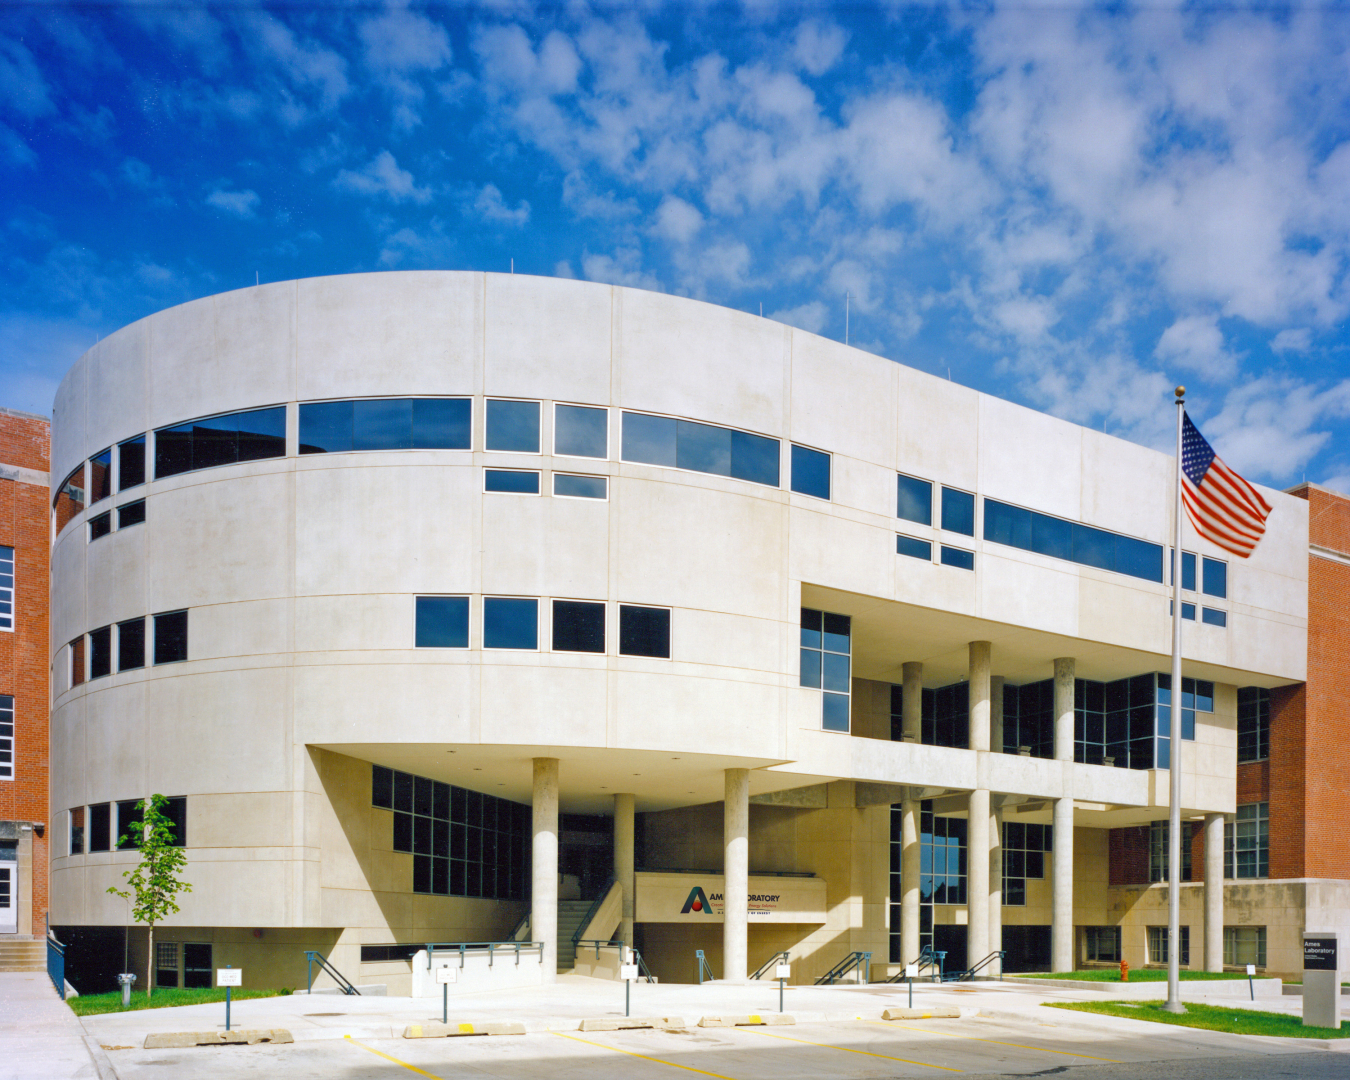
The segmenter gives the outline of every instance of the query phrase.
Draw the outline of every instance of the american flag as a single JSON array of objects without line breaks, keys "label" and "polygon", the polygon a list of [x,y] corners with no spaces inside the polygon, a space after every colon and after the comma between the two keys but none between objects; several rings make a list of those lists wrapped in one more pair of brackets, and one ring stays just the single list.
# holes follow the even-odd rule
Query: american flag
[{"label": "american flag", "polygon": [[1224,464],[1186,415],[1184,419],[1182,446],[1182,494],[1187,515],[1198,532],[1217,545],[1242,558],[1248,557],[1264,533],[1266,520],[1273,508],[1248,482]]}]

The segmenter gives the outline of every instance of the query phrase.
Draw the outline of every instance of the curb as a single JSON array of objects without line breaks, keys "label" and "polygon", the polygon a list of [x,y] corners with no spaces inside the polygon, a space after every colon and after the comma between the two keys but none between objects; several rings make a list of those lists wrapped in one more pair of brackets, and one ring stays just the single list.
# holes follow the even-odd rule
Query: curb
[{"label": "curb", "polygon": [[82,1038],[93,1062],[99,1080],[117,1080],[117,1075],[101,1043],[95,1037],[85,1034]]},{"label": "curb", "polygon": [[961,1018],[963,1010],[956,1006],[941,1006],[929,1009],[911,1008],[888,1008],[882,1012],[882,1020],[919,1019],[942,1018]]},{"label": "curb", "polygon": [[207,1045],[251,1045],[261,1043],[294,1043],[291,1033],[283,1029],[262,1029],[225,1031],[165,1033],[146,1035],[143,1049],[182,1048]]},{"label": "curb", "polygon": [[651,1029],[683,1029],[686,1025],[684,1019],[679,1017],[656,1017],[648,1018],[627,1017],[623,1018],[594,1018],[580,1020],[577,1030],[584,1031],[610,1031],[646,1028]]},{"label": "curb", "polygon": [[432,1021],[424,1023],[407,1025],[402,1037],[406,1039],[451,1037],[485,1035],[522,1035],[526,1033],[524,1024],[517,1021],[501,1021],[444,1023]]},{"label": "curb", "polygon": [[772,1013],[760,1014],[711,1016],[704,1016],[697,1022],[700,1028],[725,1028],[749,1026],[775,1026],[796,1025],[796,1019],[792,1014]]}]

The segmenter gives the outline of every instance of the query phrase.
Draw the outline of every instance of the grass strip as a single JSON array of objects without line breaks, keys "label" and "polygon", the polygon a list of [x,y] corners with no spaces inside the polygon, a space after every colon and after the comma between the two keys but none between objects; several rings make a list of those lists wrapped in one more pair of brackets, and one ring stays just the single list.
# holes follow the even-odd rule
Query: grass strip
[{"label": "grass strip", "polygon": [[[156,988],[153,995],[149,997],[143,992],[132,992],[130,1008],[123,1010],[120,991],[93,995],[84,995],[68,999],[67,1003],[76,1014],[81,1016],[128,1011],[177,1007],[225,1001],[225,988]],[[275,989],[247,989],[235,987],[232,993],[232,1001],[290,995],[293,991],[287,988]]]},{"label": "grass strip", "polygon": [[1211,1005],[1186,1003],[1186,1012],[1182,1014],[1167,1012],[1163,1007],[1164,1001],[1133,1002],[1117,1001],[1093,1002],[1065,1002],[1045,1003],[1047,1007],[1093,1013],[1236,1034],[1321,1039],[1338,1039],[1350,1037],[1350,1028],[1304,1027],[1301,1016],[1252,1010],[1242,1010]]},{"label": "grass strip", "polygon": [[[1056,973],[1017,973],[1016,978],[1028,978],[1099,982],[1121,982],[1118,968],[1102,968]],[[1240,972],[1215,972],[1183,970],[1179,974],[1182,981],[1246,980],[1247,976]],[[1128,982],[1166,982],[1168,973],[1165,969],[1130,969]]]}]

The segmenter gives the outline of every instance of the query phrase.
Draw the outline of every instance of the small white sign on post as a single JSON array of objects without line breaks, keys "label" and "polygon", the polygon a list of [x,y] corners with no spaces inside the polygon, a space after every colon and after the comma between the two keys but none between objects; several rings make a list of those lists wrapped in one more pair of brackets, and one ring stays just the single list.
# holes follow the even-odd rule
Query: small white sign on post
[{"label": "small white sign on post", "polygon": [[1252,964],[1248,964],[1246,967],[1246,974],[1250,977],[1256,975],[1256,965]]},{"label": "small white sign on post", "polygon": [[216,974],[218,987],[242,987],[242,969],[227,968],[225,969],[217,969]]},{"label": "small white sign on post", "polygon": [[919,974],[919,968],[917,964],[907,964],[905,967],[905,978],[910,979],[917,978]]},{"label": "small white sign on post", "polygon": [[436,968],[435,972],[437,984],[453,984],[457,982],[457,968],[450,965],[446,965]]},{"label": "small white sign on post", "polygon": [[620,979],[626,981],[635,981],[639,978],[638,971],[638,965],[634,964],[621,964],[620,969]]},{"label": "small white sign on post", "polygon": [[775,979],[787,979],[791,977],[791,967],[789,963],[780,963],[775,966]]}]

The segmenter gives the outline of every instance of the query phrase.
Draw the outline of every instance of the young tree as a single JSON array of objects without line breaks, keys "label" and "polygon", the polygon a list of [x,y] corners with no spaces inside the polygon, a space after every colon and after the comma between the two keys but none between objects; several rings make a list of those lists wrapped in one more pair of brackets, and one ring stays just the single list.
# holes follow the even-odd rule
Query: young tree
[{"label": "young tree", "polygon": [[175,898],[181,892],[191,892],[191,884],[177,877],[187,865],[184,849],[176,845],[172,820],[161,810],[169,801],[161,794],[153,794],[149,800],[141,800],[136,807],[141,819],[129,823],[128,832],[120,838],[119,845],[128,844],[140,848],[141,861],[134,869],[123,873],[130,889],[124,891],[111,886],[106,891],[132,902],[132,919],[147,924],[149,931],[146,990],[148,997],[152,995],[154,963],[154,929],[157,922],[180,910]]}]

